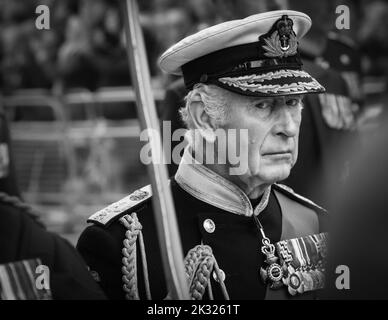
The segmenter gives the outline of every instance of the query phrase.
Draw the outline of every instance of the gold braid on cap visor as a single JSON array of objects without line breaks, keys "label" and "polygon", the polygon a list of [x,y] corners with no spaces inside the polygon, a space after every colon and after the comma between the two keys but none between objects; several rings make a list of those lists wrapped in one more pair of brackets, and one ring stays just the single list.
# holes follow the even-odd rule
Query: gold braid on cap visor
[{"label": "gold braid on cap visor", "polygon": [[[244,91],[268,93],[282,93],[286,94],[289,93],[313,91],[320,91],[325,89],[317,81],[304,71],[300,70],[279,70],[277,71],[273,71],[263,74],[253,74],[236,77],[227,77],[219,78],[218,81],[226,85],[235,87]],[[271,84],[265,84],[264,81],[272,81],[283,78],[293,78],[291,77],[304,78],[308,81],[302,81],[286,84],[273,83]]]}]

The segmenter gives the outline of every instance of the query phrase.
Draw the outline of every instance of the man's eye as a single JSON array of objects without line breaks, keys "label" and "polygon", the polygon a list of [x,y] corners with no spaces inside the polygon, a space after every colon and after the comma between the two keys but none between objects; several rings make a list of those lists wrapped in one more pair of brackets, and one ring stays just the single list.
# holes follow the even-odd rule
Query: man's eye
[{"label": "man's eye", "polygon": [[263,102],[259,102],[255,104],[255,107],[259,109],[267,109],[271,107],[273,105],[270,102],[266,101],[261,101]]},{"label": "man's eye", "polygon": [[289,106],[295,106],[299,105],[300,101],[299,99],[291,99],[287,100],[286,104]]}]

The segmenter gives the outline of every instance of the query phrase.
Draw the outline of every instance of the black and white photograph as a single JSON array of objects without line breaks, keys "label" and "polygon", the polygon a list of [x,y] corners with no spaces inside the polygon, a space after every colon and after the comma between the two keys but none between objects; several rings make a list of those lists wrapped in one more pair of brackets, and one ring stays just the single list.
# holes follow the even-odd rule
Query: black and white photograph
[{"label": "black and white photograph", "polygon": [[[387,247],[388,207],[388,0],[0,0],[0,300],[142,300],[124,303],[138,314],[135,319],[186,319],[222,316],[227,319],[245,319],[259,304],[248,304],[252,300],[346,300],[388,300],[388,251]],[[275,314],[278,307],[260,302]]]}]

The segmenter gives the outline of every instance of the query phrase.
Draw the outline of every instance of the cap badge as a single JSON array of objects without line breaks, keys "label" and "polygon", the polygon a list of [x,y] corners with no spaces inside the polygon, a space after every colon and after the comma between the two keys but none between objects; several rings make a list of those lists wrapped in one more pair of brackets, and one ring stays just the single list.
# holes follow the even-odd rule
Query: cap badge
[{"label": "cap badge", "polygon": [[296,37],[293,31],[293,23],[291,19],[287,15],[283,15],[282,18],[277,21],[274,26],[271,30],[275,29],[272,33],[269,38],[264,38],[265,45],[262,45],[266,52],[264,54],[264,55],[272,58],[277,57],[281,58],[294,55],[297,53],[297,45],[298,45]]}]

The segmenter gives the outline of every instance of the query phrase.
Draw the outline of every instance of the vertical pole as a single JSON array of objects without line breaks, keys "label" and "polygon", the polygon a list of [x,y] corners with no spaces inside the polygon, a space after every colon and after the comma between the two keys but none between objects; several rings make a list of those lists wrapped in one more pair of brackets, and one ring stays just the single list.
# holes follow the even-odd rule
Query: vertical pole
[{"label": "vertical pole", "polygon": [[137,102],[137,108],[142,130],[149,129],[153,132],[159,132],[157,136],[150,134],[150,144],[152,152],[152,164],[147,166],[148,173],[150,177],[153,193],[153,204],[162,256],[163,264],[169,295],[172,299],[189,299],[187,279],[184,270],[182,249],[171,192],[169,187],[167,171],[165,165],[159,161],[161,145],[159,122],[157,116],[153,94],[151,86],[150,75],[146,58],[146,54],[142,32],[139,20],[139,12],[136,0],[122,0],[125,2],[126,14],[125,20],[127,47],[131,75],[136,92]]}]

